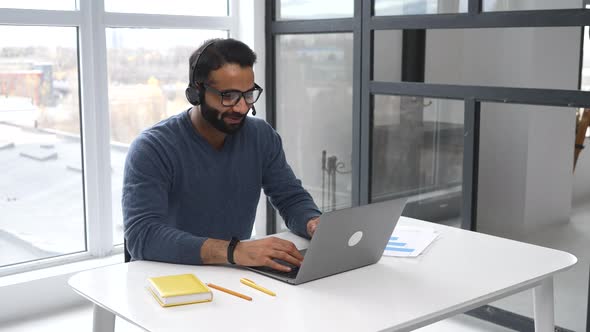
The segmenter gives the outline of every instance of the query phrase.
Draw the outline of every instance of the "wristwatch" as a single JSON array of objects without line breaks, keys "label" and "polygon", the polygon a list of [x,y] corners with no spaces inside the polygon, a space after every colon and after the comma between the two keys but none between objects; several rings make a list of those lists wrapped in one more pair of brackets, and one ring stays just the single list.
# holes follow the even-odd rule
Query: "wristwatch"
[{"label": "wristwatch", "polygon": [[238,238],[234,237],[232,237],[229,243],[227,250],[227,259],[230,264],[236,264],[234,260],[234,252],[237,245],[240,241]]}]

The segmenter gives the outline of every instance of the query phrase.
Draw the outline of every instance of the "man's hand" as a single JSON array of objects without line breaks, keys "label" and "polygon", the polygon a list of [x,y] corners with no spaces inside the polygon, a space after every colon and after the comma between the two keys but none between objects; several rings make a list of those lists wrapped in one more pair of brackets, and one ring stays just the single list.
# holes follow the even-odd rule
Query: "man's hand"
[{"label": "man's hand", "polygon": [[307,231],[310,237],[312,237],[315,232],[320,221],[320,219],[319,217],[315,217],[315,218],[310,219],[307,224]]},{"label": "man's hand", "polygon": [[300,267],[303,257],[292,242],[274,237],[269,237],[264,239],[240,242],[236,247],[234,253],[234,260],[238,265],[249,266],[267,266],[277,270],[288,272],[292,269],[277,262],[272,259],[279,259]]}]

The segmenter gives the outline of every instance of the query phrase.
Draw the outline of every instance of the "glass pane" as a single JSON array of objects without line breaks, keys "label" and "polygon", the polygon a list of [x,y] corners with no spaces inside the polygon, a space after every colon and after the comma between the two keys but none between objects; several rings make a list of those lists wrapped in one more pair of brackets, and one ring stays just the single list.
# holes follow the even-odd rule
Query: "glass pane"
[{"label": "glass pane", "polygon": [[105,11],[110,12],[135,13],[170,15],[210,16],[228,16],[228,1],[189,0],[170,0],[166,1],[156,0],[105,0]]},{"label": "glass pane", "polygon": [[374,117],[372,127],[372,152],[371,197],[372,201],[379,201],[401,197],[410,197],[403,215],[424,220],[449,224],[455,226],[460,226],[461,218],[462,196],[464,109],[464,101],[415,97],[375,95],[374,100]]},{"label": "glass pane", "polygon": [[[557,27],[551,28],[441,29],[426,30],[425,37],[417,30],[394,30],[374,31],[374,61],[373,74],[375,80],[395,82],[404,81],[423,81],[428,83],[447,84],[559,89],[578,90],[581,28],[577,27]],[[403,44],[411,46],[404,51]]]},{"label": "glass pane", "polygon": [[123,242],[123,232],[121,200],[124,163],[129,145],[141,131],[170,116],[186,110],[190,107],[184,93],[188,83],[188,60],[192,52],[206,40],[212,38],[228,38],[227,31],[208,30],[106,28],[109,88],[109,106],[111,125],[111,145],[112,183],[114,232],[113,236],[115,244]]},{"label": "glass pane", "polygon": [[590,91],[590,31],[587,25],[584,29],[584,39],[583,44],[584,46],[583,57],[582,74],[581,89],[585,91]]},{"label": "glass pane", "polygon": [[276,20],[319,19],[352,17],[354,12],[354,0],[325,0],[321,1],[299,0],[282,0],[277,4],[276,13]]},{"label": "glass pane", "polygon": [[557,1],[553,0],[517,0],[519,1],[511,0],[483,0],[483,11],[506,11],[529,10],[537,10],[562,9],[583,8],[582,0],[561,0]]},{"label": "glass pane", "polygon": [[53,0],[49,1],[45,0],[0,0],[0,8],[30,9],[49,10],[77,10],[76,0]]},{"label": "glass pane", "polygon": [[0,33],[3,37],[0,47],[0,163],[2,171],[0,184],[0,266],[13,264],[86,250],[83,187],[81,156],[77,37],[77,29],[72,27],[38,27],[0,26]]},{"label": "glass pane", "polygon": [[[588,259],[590,231],[588,227],[590,181],[590,161],[587,149],[582,150],[575,170],[572,175],[574,151],[575,108],[522,105],[485,102],[481,104],[481,126],[480,130],[477,223],[477,231],[565,251],[572,253],[581,259]],[[586,331],[586,316],[588,280],[588,264],[586,263],[559,274],[554,280],[555,301],[555,313],[556,325],[570,331]],[[533,308],[531,290],[500,300],[492,305],[532,318]]]},{"label": "glass pane", "polygon": [[283,35],[277,37],[276,62],[277,97],[276,101],[277,115],[277,129],[282,138],[287,159],[297,177],[301,179],[304,187],[309,191],[317,205],[325,212],[351,206],[352,116],[352,70],[353,66],[352,33],[335,34]]},{"label": "glass pane", "polygon": [[458,13],[467,12],[468,8],[468,0],[375,0],[374,9],[376,16],[401,15],[437,14],[450,13]]}]

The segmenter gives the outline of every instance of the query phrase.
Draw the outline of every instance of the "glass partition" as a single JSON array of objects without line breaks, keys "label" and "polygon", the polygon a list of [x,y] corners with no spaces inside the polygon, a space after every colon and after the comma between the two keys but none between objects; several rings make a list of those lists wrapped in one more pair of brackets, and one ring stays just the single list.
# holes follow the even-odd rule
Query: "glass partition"
[{"label": "glass partition", "polygon": [[404,212],[405,216],[457,226],[461,225],[463,158],[464,101],[404,96],[391,96],[375,95],[373,101],[372,147],[371,162],[371,201],[379,201],[401,197],[410,197]]},{"label": "glass partition", "polygon": [[296,174],[313,197],[317,205],[325,212],[351,206],[352,154],[352,33],[325,34],[282,35],[277,37],[276,62],[277,100],[277,130],[281,134],[287,159]]},{"label": "glass partition", "polygon": [[318,1],[296,0],[282,0],[277,1],[276,12],[276,20],[297,20],[320,19],[341,18],[352,17],[354,10],[354,0],[326,0]]},{"label": "glass partition", "polygon": [[553,0],[483,0],[483,11],[507,11],[530,10],[540,10],[563,9],[583,8],[582,0],[561,0],[557,1]]},{"label": "glass partition", "polygon": [[[374,32],[373,73],[374,80],[391,82],[412,81],[414,77],[422,77],[425,83],[466,85],[558,89],[569,89],[576,90],[579,73],[580,37],[581,29],[577,27],[557,27],[553,28],[500,28],[478,29],[441,29],[425,30],[425,37],[413,30],[383,30]],[[413,47],[403,50],[404,43]],[[418,63],[415,58],[424,59],[423,63]]]},{"label": "glass partition", "polygon": [[375,0],[374,7],[375,16],[415,15],[434,14],[463,13],[468,11],[468,0]]}]

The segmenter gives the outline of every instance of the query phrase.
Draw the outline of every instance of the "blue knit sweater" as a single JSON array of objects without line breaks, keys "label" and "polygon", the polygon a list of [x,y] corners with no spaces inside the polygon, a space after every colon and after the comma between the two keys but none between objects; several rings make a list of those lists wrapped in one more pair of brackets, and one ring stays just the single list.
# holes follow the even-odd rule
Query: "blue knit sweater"
[{"label": "blue knit sweater", "polygon": [[263,120],[247,117],[243,126],[236,134],[227,136],[221,151],[214,149],[192,126],[188,111],[171,117],[142,132],[130,146],[125,166],[122,204],[127,247],[133,260],[148,260],[186,264],[201,264],[200,250],[204,241],[208,238],[229,240],[233,236],[243,239],[249,238],[252,232],[257,206],[262,188],[285,221],[288,228],[296,234],[307,237],[306,225],[308,220],[321,214],[311,197],[295,176],[286,161],[280,137],[273,128]]}]

